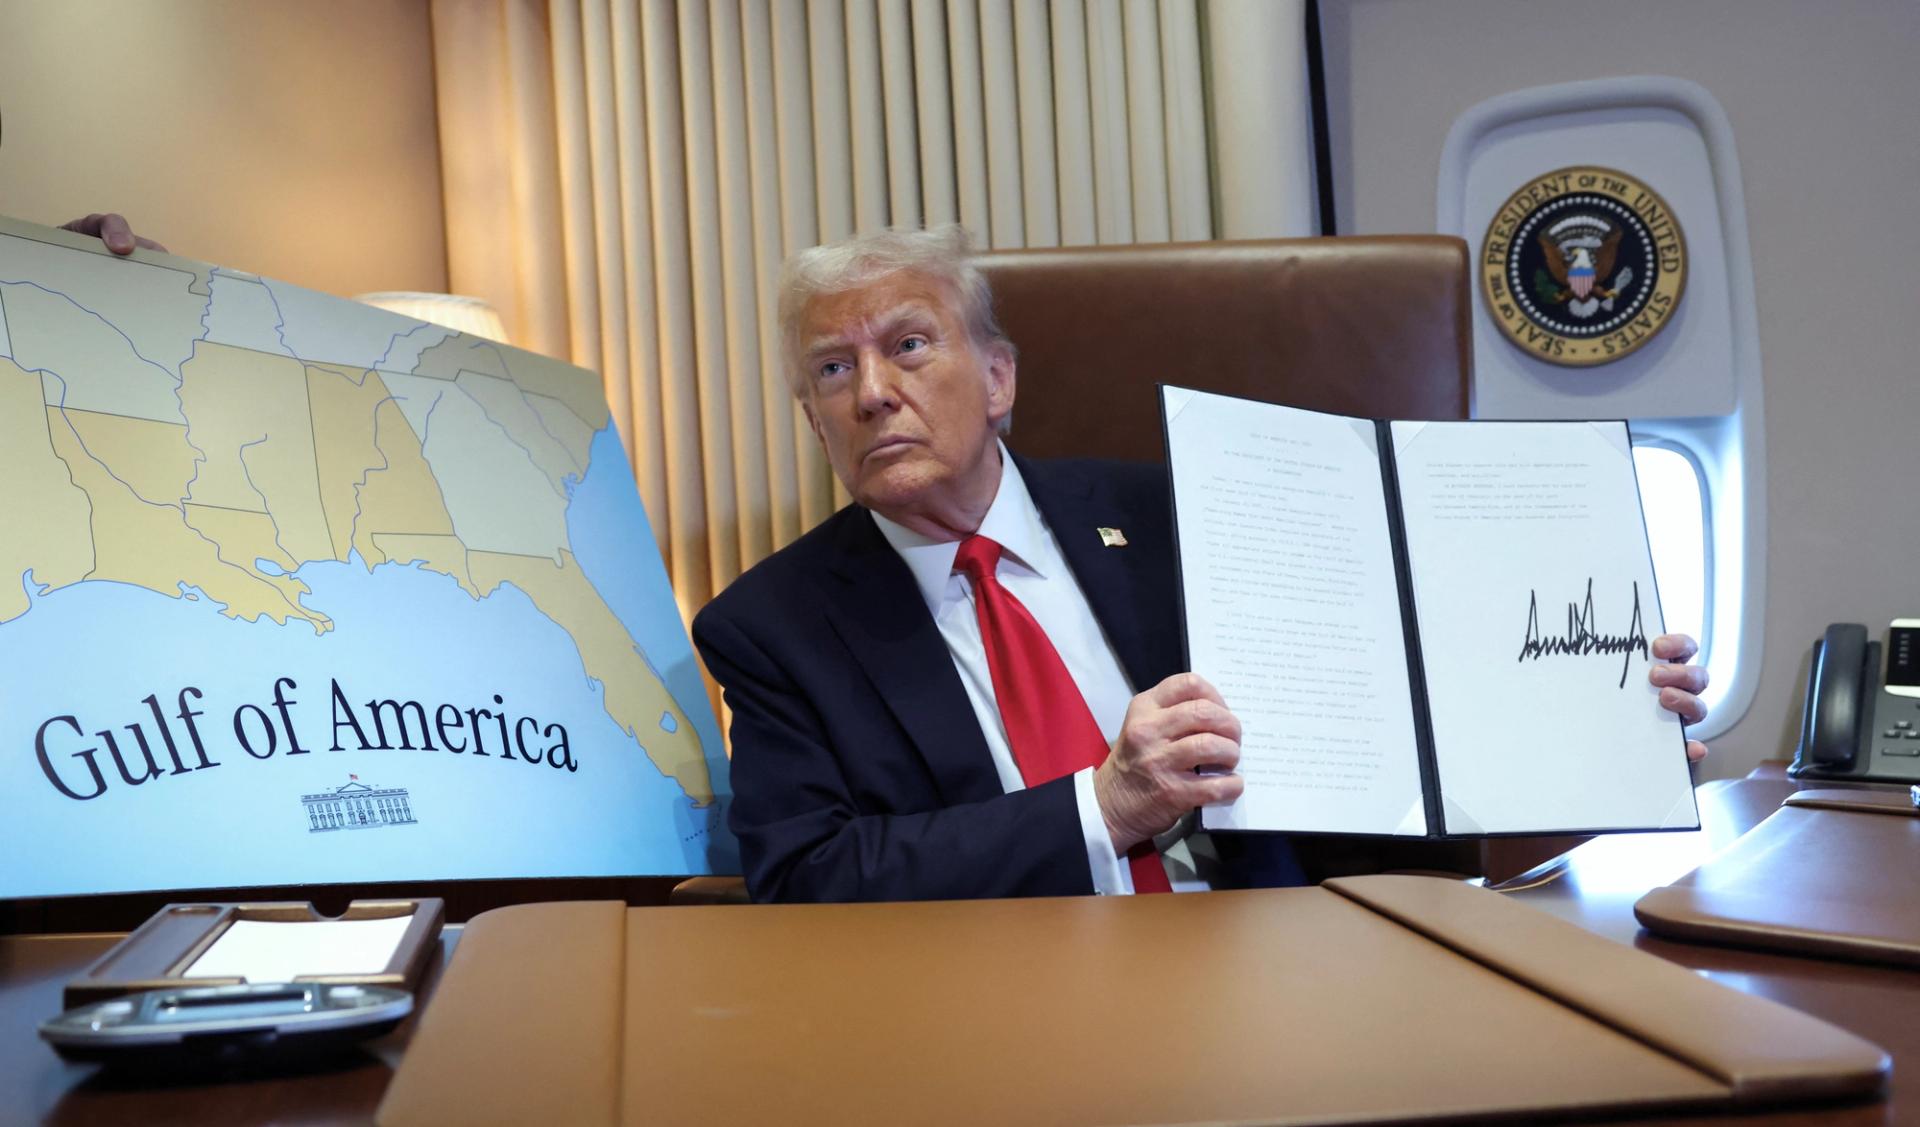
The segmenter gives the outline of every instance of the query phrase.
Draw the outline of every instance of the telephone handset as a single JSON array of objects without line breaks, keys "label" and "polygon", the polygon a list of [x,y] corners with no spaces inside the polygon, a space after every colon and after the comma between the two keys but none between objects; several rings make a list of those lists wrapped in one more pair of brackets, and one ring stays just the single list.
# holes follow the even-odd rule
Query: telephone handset
[{"label": "telephone handset", "polygon": [[1840,623],[1829,626],[1814,647],[1799,745],[1790,774],[1796,777],[1902,782],[1920,779],[1920,619],[1896,619],[1890,626],[1882,680],[1883,645],[1869,639],[1865,625]]}]

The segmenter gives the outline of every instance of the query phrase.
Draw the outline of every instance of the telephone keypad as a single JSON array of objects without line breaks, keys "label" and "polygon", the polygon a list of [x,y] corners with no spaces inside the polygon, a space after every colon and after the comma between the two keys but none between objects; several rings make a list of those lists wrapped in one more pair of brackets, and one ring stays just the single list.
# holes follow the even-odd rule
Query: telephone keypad
[{"label": "telephone keypad", "polygon": [[1898,697],[1882,691],[1878,696],[1874,727],[1879,734],[1877,754],[1900,760],[1899,766],[1889,762],[1885,768],[1898,774],[1906,774],[1914,772],[1912,761],[1920,758],[1920,699]]}]

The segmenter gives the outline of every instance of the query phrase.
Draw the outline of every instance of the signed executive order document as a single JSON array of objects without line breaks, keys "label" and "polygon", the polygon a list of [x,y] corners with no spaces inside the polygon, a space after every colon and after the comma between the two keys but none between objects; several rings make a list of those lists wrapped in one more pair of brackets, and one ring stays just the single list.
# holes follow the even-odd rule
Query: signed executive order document
[{"label": "signed executive order document", "polygon": [[1243,725],[1240,800],[1201,812],[1207,829],[1434,836],[1673,829],[1698,825],[1681,726],[1646,679],[1661,619],[1624,422],[1387,422],[1339,416],[1173,387],[1161,388],[1174,495],[1190,667],[1216,685]]}]

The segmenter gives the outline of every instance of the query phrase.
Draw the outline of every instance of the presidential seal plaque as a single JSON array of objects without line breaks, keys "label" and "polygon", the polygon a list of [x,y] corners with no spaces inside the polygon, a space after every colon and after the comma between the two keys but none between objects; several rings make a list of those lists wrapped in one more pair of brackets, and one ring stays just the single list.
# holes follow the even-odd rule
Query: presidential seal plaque
[{"label": "presidential seal plaque", "polygon": [[1585,166],[1560,169],[1537,177],[1512,194],[1496,212],[1482,244],[1480,274],[1488,308],[1503,337],[1537,358],[1563,366],[1588,367],[1613,362],[1648,344],[1672,319],[1684,290],[1687,262],[1683,233],[1665,200],[1647,185],[1618,170]]}]

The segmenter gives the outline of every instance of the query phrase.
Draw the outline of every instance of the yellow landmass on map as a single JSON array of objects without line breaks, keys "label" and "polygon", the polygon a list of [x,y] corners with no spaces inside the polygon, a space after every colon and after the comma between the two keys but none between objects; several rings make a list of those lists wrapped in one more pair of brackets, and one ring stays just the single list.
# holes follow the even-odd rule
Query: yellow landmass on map
[{"label": "yellow landmass on map", "polygon": [[196,453],[182,438],[186,430],[185,423],[169,423],[156,426],[152,420],[67,408],[64,415],[88,450],[113,452],[109,462],[116,476],[129,485],[140,499],[159,504],[178,505],[193,473]]},{"label": "yellow landmass on map", "polygon": [[[472,588],[466,565],[467,548],[454,534],[432,535],[397,533],[373,533],[373,541],[387,562],[403,565],[420,564],[426,569],[448,575],[454,579],[475,598],[481,597],[477,589]],[[452,571],[445,563],[454,560],[459,561],[459,572]]]},{"label": "yellow landmass on map", "polygon": [[[276,542],[276,528],[269,514],[218,508],[188,503],[184,507],[185,522],[192,528],[214,542],[219,556],[225,562],[236,565],[271,581],[277,579],[259,571],[255,561],[265,559],[288,571],[296,570],[300,564]],[[296,596],[308,593],[306,585],[295,580]]]},{"label": "yellow landmass on map", "polygon": [[[196,587],[223,606],[225,615],[252,622],[263,617],[282,625],[297,619],[312,624],[317,634],[332,627],[329,619],[298,604],[307,587],[292,577],[266,575],[235,559],[243,549],[225,549],[229,558],[222,560],[223,548],[188,524],[181,506],[145,502],[107,468],[128,460],[128,451],[83,446],[60,407],[44,408],[55,454],[66,464],[74,484],[86,492],[92,507],[92,535],[95,563],[85,579],[124,582],[178,599],[182,582]],[[151,421],[146,424],[186,443],[179,427]],[[135,445],[142,450],[162,441],[157,435],[146,435]]]},{"label": "yellow landmass on map", "polygon": [[25,371],[8,358],[0,358],[0,515],[0,612],[0,624],[19,616],[30,608],[22,577],[31,569],[36,586],[59,587],[81,580],[93,567],[90,503],[85,493],[73,484],[69,472],[52,447],[40,376]]},{"label": "yellow landmass on map", "polygon": [[383,546],[393,537],[406,536],[411,559],[399,559],[394,562],[419,562],[428,569],[451,576],[473,597],[482,597],[469,572],[467,545],[457,535],[439,487],[417,440],[396,404],[387,401],[378,409],[378,448],[385,466],[369,472],[358,491],[359,511],[354,530],[354,544],[369,568],[391,559]]},{"label": "yellow landmass on map", "polygon": [[371,371],[322,364],[307,364],[306,371],[320,495],[331,547],[327,558],[345,560],[350,551],[358,507],[357,484],[366,473],[382,464],[382,456],[375,443],[375,428],[368,423],[389,390]]},{"label": "yellow landmass on map", "polygon": [[333,547],[321,498],[306,366],[296,360],[227,345],[202,342],[181,370],[180,402],[190,425],[186,436],[205,457],[189,494],[190,501],[228,508],[269,512],[278,530],[278,542],[297,560],[333,558]]},{"label": "yellow landmass on map", "polygon": [[[578,648],[586,674],[602,683],[607,712],[642,745],[651,760],[700,806],[713,801],[713,788],[696,731],[639,652],[631,635],[576,564],[570,551],[562,551],[560,567],[545,559],[475,551],[468,553],[473,576],[481,591],[490,594],[504,581],[524,592],[541,612],[567,632]],[[662,715],[670,715],[676,728],[670,733],[660,727]]]},{"label": "yellow landmass on map", "polygon": [[[376,372],[310,364],[308,374],[320,490],[333,542],[332,558],[345,561],[356,548],[368,569],[385,562],[418,563],[454,578],[470,594],[479,597],[467,574],[465,546],[457,538],[437,482],[422,454],[420,443],[387,385]],[[408,556],[392,557],[387,550],[395,537],[424,538],[407,541]]]}]

